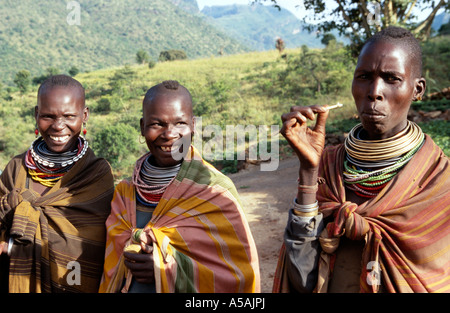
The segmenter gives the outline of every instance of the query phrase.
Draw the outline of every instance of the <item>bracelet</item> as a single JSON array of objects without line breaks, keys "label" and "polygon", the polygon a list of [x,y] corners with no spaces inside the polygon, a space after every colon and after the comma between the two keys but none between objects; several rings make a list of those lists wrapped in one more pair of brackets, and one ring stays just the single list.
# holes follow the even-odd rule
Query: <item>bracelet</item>
[{"label": "bracelet", "polygon": [[12,237],[10,237],[8,241],[8,245],[7,254],[9,257],[11,254],[12,247],[14,243],[14,241]]},{"label": "bracelet", "polygon": [[293,214],[297,216],[306,217],[313,217],[317,215],[318,215],[318,211],[308,212],[303,212],[293,209]]},{"label": "bracelet", "polygon": [[306,205],[301,205],[297,203],[296,204],[296,199],[294,199],[294,205],[293,209],[302,212],[307,213],[317,211],[319,208],[318,201],[315,201],[315,203]]},{"label": "bracelet", "polygon": [[142,235],[143,229],[141,228],[136,228],[132,230],[132,234],[131,236],[132,242],[136,244],[140,244],[141,240],[140,239],[141,233]]},{"label": "bracelet", "polygon": [[298,191],[302,193],[311,194],[316,193],[318,190],[318,185],[317,183],[314,185],[298,185]]}]

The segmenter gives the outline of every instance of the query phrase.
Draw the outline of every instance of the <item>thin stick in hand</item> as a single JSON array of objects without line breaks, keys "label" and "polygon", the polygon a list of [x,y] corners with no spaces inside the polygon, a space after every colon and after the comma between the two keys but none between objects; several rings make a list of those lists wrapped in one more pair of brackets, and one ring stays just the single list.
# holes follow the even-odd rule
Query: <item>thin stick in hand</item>
[{"label": "thin stick in hand", "polygon": [[334,109],[337,108],[343,107],[343,104],[338,102],[337,104],[331,106],[327,106],[328,110]]}]

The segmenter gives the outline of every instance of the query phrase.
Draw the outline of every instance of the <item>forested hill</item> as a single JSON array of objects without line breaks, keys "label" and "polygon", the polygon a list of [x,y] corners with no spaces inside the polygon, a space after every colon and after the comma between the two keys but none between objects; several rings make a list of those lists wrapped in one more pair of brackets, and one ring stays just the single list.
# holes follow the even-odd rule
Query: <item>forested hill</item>
[{"label": "forested hill", "polygon": [[231,37],[236,38],[245,43],[251,48],[258,51],[275,49],[275,43],[277,36],[283,39],[287,48],[293,48],[305,45],[311,48],[324,47],[321,43],[321,38],[317,37],[315,33],[310,33],[303,29],[303,23],[296,16],[286,9],[279,10],[273,6],[253,5],[238,5],[219,6],[205,6],[201,12],[208,17],[209,22],[225,32]]},{"label": "forested hill", "polygon": [[16,72],[23,69],[28,70],[32,76],[38,76],[50,67],[58,68],[62,72],[66,73],[70,67],[75,66],[82,71],[86,71],[119,65],[135,63],[136,52],[140,49],[147,51],[155,62],[162,50],[175,49],[183,50],[189,58],[206,57],[217,54],[221,49],[226,55],[247,50],[244,46],[208,24],[198,12],[197,1],[161,0],[88,0],[72,1],[79,4],[79,25],[75,24],[77,9],[66,6],[70,1],[60,0],[2,0],[0,7],[0,82],[11,83]]}]

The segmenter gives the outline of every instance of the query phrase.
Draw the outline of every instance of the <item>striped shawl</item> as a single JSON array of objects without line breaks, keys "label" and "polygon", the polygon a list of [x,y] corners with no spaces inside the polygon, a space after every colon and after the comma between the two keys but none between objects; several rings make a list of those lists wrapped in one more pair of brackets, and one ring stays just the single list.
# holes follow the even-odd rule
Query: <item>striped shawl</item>
[{"label": "striped shawl", "polygon": [[[239,200],[239,196],[232,181],[202,159],[192,146],[183,163],[179,173],[165,191],[154,212],[151,219],[144,229],[153,240],[153,252],[156,292],[256,292],[260,291],[259,268],[256,247]],[[116,188],[112,204],[112,212],[107,221],[107,242],[104,271],[100,292],[127,292],[131,276],[123,262],[123,250],[131,241],[130,237],[136,226],[136,187],[130,182],[122,181]]]},{"label": "striped shawl", "polygon": [[32,292],[97,292],[101,277],[103,264],[106,232],[105,222],[110,210],[110,205],[114,188],[113,178],[109,164],[103,159],[95,157],[94,153],[89,148],[87,153],[43,196],[28,188],[31,182],[24,164],[24,154],[17,156],[10,161],[1,176],[0,187],[0,228],[3,241],[9,236],[15,239],[9,262],[9,275],[2,275],[2,285],[9,279],[9,292],[27,293]]},{"label": "striped shawl", "polygon": [[[360,292],[378,292],[380,281],[386,292],[450,292],[450,177],[449,160],[427,134],[424,145],[401,171],[382,190],[377,196],[359,205],[346,201],[342,166],[345,156],[345,148],[341,145],[329,148],[324,151],[319,174],[327,181],[320,186],[317,197],[322,214],[334,220],[329,222],[319,238],[322,249],[319,265],[319,276],[315,292],[326,292],[330,275],[333,269],[335,252],[339,244],[339,237],[344,235],[351,239],[365,239],[366,244],[362,254],[360,285]],[[283,257],[284,249],[282,248],[274,287],[274,291],[281,291],[287,278],[283,276]],[[379,266],[380,271],[372,272],[375,264]]]}]

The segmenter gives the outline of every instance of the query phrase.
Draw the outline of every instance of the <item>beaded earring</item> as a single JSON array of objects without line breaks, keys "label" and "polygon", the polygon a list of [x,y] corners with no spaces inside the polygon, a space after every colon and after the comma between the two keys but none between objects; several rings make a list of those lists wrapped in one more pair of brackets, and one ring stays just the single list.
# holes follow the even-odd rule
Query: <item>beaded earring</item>
[{"label": "beaded earring", "polygon": [[[138,140],[140,144],[144,144],[145,142],[145,137],[141,135],[139,135]],[[143,143],[141,139],[142,138],[144,139]]]},{"label": "beaded earring", "polygon": [[83,136],[85,139],[87,131],[86,127],[86,123],[83,123]]},{"label": "beaded earring", "polygon": [[37,125],[35,127],[35,132],[34,130],[35,134],[36,139],[37,138],[39,134],[39,131]]}]

